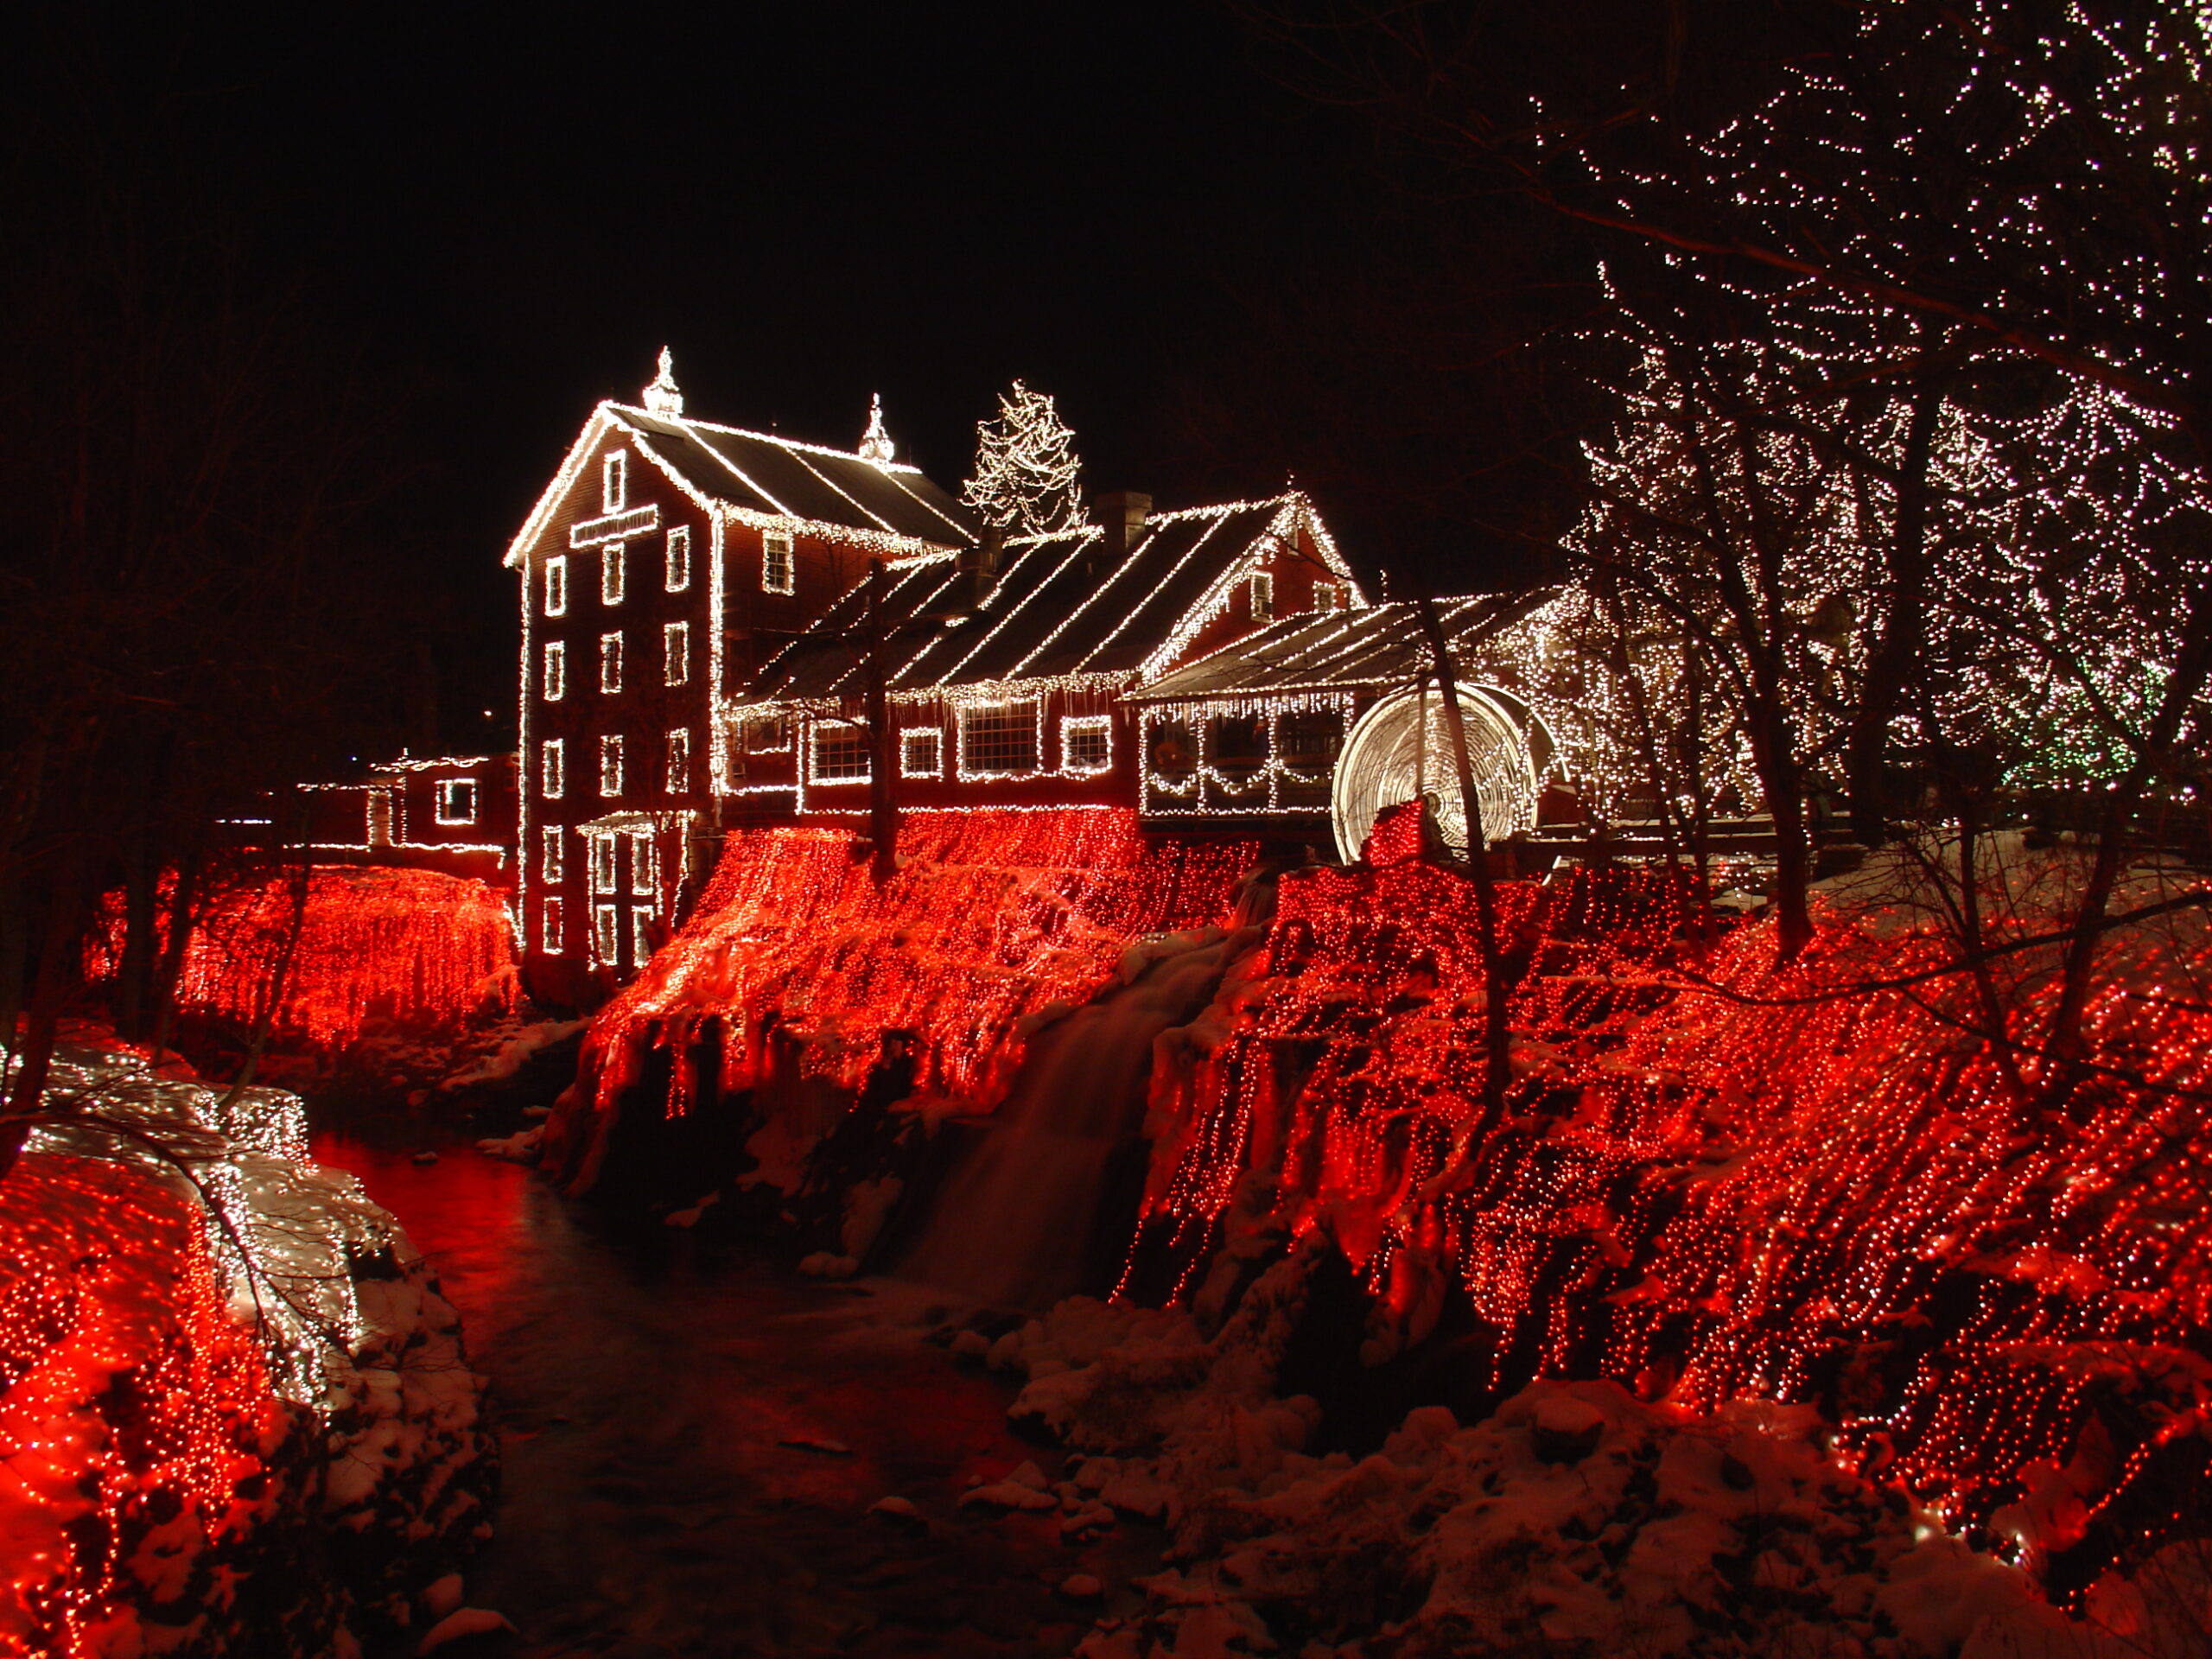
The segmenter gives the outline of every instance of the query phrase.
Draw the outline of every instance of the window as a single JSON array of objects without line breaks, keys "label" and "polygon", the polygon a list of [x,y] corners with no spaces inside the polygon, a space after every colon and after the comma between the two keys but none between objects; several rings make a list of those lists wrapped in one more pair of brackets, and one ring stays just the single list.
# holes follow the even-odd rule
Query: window
[{"label": "window", "polygon": [[623,688],[623,634],[618,631],[601,634],[600,644],[600,689],[602,693],[620,693]]},{"label": "window", "polygon": [[1342,745],[1344,725],[1341,715],[1326,709],[1285,714],[1278,718],[1276,743],[1279,754],[1287,764],[1309,772],[1333,762]]},{"label": "window", "polygon": [[550,896],[541,900],[541,949],[546,955],[562,955],[564,950],[563,902],[560,896]]},{"label": "window", "polygon": [[672,795],[689,794],[690,788],[690,734],[687,728],[670,730],[667,738],[666,769],[666,790]]},{"label": "window", "polygon": [[542,680],[542,695],[545,701],[560,701],[565,696],[565,644],[558,639],[544,642],[543,655]]},{"label": "window", "polygon": [[623,792],[623,759],[624,740],[620,735],[601,736],[599,746],[599,792],[603,797],[618,797]]},{"label": "window", "polygon": [[609,543],[601,551],[601,583],[602,603],[609,606],[620,604],[625,596],[626,577],[625,558],[626,548],[622,543]]},{"label": "window", "polygon": [[1344,583],[1329,581],[1316,581],[1313,585],[1313,609],[1324,613],[1340,612],[1346,608],[1346,590]]},{"label": "window", "polygon": [[664,624],[664,684],[672,687],[686,684],[689,678],[689,626],[687,622],[678,621]]},{"label": "window", "polygon": [[788,752],[791,747],[791,729],[788,716],[748,717],[743,723],[745,749],[747,753],[756,754]]},{"label": "window", "polygon": [[667,531],[664,556],[664,590],[671,593],[687,591],[690,582],[690,532],[689,527],[675,527]]},{"label": "window", "polygon": [[791,594],[795,590],[795,561],[792,538],[788,531],[771,531],[765,534],[762,573],[762,588],[765,592],[779,594]]},{"label": "window", "polygon": [[899,775],[905,778],[935,778],[942,775],[942,733],[935,728],[918,728],[901,730]]},{"label": "window", "polygon": [[1180,784],[1191,779],[1198,765],[1195,741],[1189,722],[1180,719],[1171,719],[1149,727],[1147,759],[1153,774],[1169,783]]},{"label": "window", "polygon": [[1221,715],[1208,722],[1205,737],[1205,760],[1217,772],[1239,780],[1252,776],[1266,766],[1268,757],[1268,722],[1262,715]]},{"label": "window", "polygon": [[560,885],[565,877],[563,832],[559,825],[548,825],[541,827],[541,880],[549,885]]},{"label": "window", "polygon": [[632,911],[633,963],[641,966],[649,961],[653,953],[651,925],[655,917],[652,906],[637,906]]},{"label": "window", "polygon": [[435,785],[435,821],[441,825],[468,825],[476,823],[476,784],[472,779],[439,779]]},{"label": "window", "polygon": [[635,896],[650,898],[655,894],[658,884],[658,847],[650,834],[632,836],[631,839],[632,893]]},{"label": "window", "polygon": [[1060,724],[1064,769],[1071,772],[1093,773],[1106,771],[1111,766],[1110,721],[1107,715],[1065,716]]},{"label": "window", "polygon": [[566,615],[568,606],[568,557],[564,555],[556,555],[547,558],[544,567],[543,613],[550,618]]},{"label": "window", "polygon": [[619,966],[620,934],[619,908],[614,903],[601,903],[594,907],[594,948],[598,962],[606,966]]},{"label": "window", "polygon": [[973,705],[961,709],[959,771],[963,776],[1000,776],[1033,773],[1039,770],[1038,704],[1033,700],[1005,703]]},{"label": "window", "polygon": [[547,799],[561,798],[564,791],[564,746],[562,739],[545,741],[541,748],[541,793]]},{"label": "window", "polygon": [[617,450],[604,456],[602,465],[602,512],[607,514],[620,512],[626,508],[626,454]]},{"label": "window", "polygon": [[613,893],[618,887],[616,839],[612,834],[600,833],[589,836],[590,857],[590,887],[594,895]]},{"label": "window", "polygon": [[871,772],[868,733],[865,726],[847,722],[817,724],[810,728],[811,757],[810,780],[817,783],[869,781]]},{"label": "window", "polygon": [[1256,570],[1249,578],[1249,609],[1252,619],[1257,620],[1270,618],[1274,613],[1274,595],[1272,574]]}]

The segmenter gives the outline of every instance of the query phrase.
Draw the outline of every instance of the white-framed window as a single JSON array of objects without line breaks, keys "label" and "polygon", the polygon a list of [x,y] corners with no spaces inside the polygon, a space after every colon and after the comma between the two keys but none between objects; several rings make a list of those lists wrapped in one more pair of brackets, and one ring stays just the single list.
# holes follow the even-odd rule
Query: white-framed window
[{"label": "white-framed window", "polygon": [[618,890],[618,860],[616,838],[613,834],[601,833],[588,836],[591,892],[595,895],[613,893]]},{"label": "white-framed window", "polygon": [[1270,619],[1274,613],[1274,585],[1272,574],[1265,571],[1255,571],[1248,577],[1250,615],[1255,620]]},{"label": "white-framed window", "polygon": [[810,780],[815,784],[869,782],[871,772],[868,735],[866,727],[856,722],[819,722],[810,727]]},{"label": "white-framed window", "polygon": [[959,712],[959,772],[962,777],[996,777],[1032,774],[1039,770],[1039,706],[1034,699],[1006,702],[963,706]]},{"label": "white-framed window", "polygon": [[690,531],[687,526],[677,526],[668,530],[664,554],[664,591],[671,593],[680,593],[688,590],[691,580]]},{"label": "white-framed window", "polygon": [[631,837],[631,891],[633,896],[651,898],[656,894],[658,875],[658,858],[657,843],[650,835],[635,835]]},{"label": "white-framed window", "polygon": [[436,780],[435,793],[435,819],[440,825],[469,825],[476,823],[477,812],[476,782],[469,779],[449,779]]},{"label": "white-framed window", "polygon": [[540,938],[542,952],[548,955],[559,955],[564,952],[563,900],[559,895],[547,896],[540,901],[541,931]]},{"label": "white-framed window", "polygon": [[600,963],[607,966],[620,966],[620,927],[619,906],[611,902],[594,905],[593,940],[595,955]]},{"label": "white-framed window", "polygon": [[942,731],[935,727],[903,728],[900,733],[899,773],[902,778],[936,778],[943,775]]},{"label": "white-framed window", "polygon": [[601,552],[601,587],[602,603],[610,606],[622,603],[626,590],[626,548],[623,543],[614,542],[605,544]]},{"label": "white-framed window", "polygon": [[542,661],[541,695],[545,701],[561,701],[565,696],[565,643],[560,640],[550,640],[543,643]]},{"label": "white-framed window", "polygon": [[558,799],[564,794],[564,741],[557,738],[547,740],[541,745],[541,794],[545,799]]},{"label": "white-framed window", "polygon": [[743,721],[743,741],[746,753],[752,754],[788,753],[792,746],[791,722],[787,715],[751,716]]},{"label": "white-framed window", "polygon": [[1340,582],[1317,580],[1313,585],[1313,608],[1317,612],[1326,613],[1340,612],[1346,608],[1347,594],[1345,585]]},{"label": "white-framed window", "polygon": [[567,614],[569,560],[565,554],[548,556],[544,564],[543,614],[548,617],[560,617]]},{"label": "white-framed window", "polygon": [[624,658],[623,634],[618,630],[602,634],[600,640],[600,667],[599,687],[601,693],[620,693],[623,688]]},{"label": "white-framed window", "polygon": [[691,762],[690,729],[674,728],[667,735],[665,787],[671,795],[683,795],[690,793]]},{"label": "white-framed window", "polygon": [[689,649],[690,630],[688,622],[677,621],[664,624],[664,684],[671,687],[684,685],[689,680]]},{"label": "white-framed window", "polygon": [[649,961],[653,954],[651,925],[656,912],[651,906],[634,906],[632,912],[632,962],[640,967]]},{"label": "white-framed window", "polygon": [[1060,723],[1061,747],[1064,770],[1071,772],[1097,774],[1111,768],[1110,718],[1106,715],[1062,717]]},{"label": "white-framed window", "polygon": [[764,592],[778,594],[790,594],[795,592],[795,555],[792,537],[789,531],[768,530],[764,536],[761,584]]},{"label": "white-framed window", "polygon": [[549,885],[559,885],[563,882],[565,874],[563,830],[556,825],[541,826],[541,880]]},{"label": "white-framed window", "polygon": [[602,798],[619,797],[623,791],[624,739],[620,734],[602,735],[599,741],[599,792]]},{"label": "white-framed window", "polygon": [[617,450],[604,455],[602,464],[602,513],[610,514],[624,512],[626,507],[626,452]]}]

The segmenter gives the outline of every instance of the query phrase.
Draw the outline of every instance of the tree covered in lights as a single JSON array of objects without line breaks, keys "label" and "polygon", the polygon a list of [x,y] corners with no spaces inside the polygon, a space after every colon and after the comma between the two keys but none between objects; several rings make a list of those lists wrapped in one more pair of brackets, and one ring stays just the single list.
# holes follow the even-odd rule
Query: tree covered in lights
[{"label": "tree covered in lights", "polygon": [[1083,521],[1083,511],[1073,431],[1059,418],[1052,396],[1031,390],[1018,378],[1001,397],[999,416],[978,423],[978,445],[973,474],[963,484],[961,499],[989,524],[1017,535],[1036,535],[1071,528]]}]

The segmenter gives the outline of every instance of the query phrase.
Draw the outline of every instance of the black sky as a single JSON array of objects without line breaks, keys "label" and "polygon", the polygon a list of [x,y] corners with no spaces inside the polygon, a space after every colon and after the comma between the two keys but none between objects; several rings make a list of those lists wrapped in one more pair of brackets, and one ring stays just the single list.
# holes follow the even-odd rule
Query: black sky
[{"label": "black sky", "polygon": [[84,145],[155,194],[179,190],[249,226],[257,270],[304,301],[346,352],[408,391],[409,477],[384,508],[393,574],[437,613],[442,704],[507,709],[513,615],[500,553],[595,400],[635,397],[666,343],[695,415],[849,446],[878,391],[903,455],[957,487],[995,392],[1017,376],[1054,395],[1077,434],[1088,489],[1145,488],[1165,507],[1308,484],[1356,560],[1443,570],[1441,591],[1495,583],[1551,531],[1514,524],[1489,542],[1457,499],[1423,493],[1516,447],[1522,417],[1482,385],[1429,404],[1436,376],[1438,333],[1415,312],[1470,317],[1459,273],[1511,245],[1529,289],[1556,286],[1541,226],[1502,235],[1479,213],[1449,228],[1421,202],[1394,198],[1367,127],[1285,90],[1239,21],[1214,0],[1136,0],[1096,8],[988,1],[953,6],[608,7],[524,14],[396,8],[181,10],[56,6],[0,72],[52,145]]}]

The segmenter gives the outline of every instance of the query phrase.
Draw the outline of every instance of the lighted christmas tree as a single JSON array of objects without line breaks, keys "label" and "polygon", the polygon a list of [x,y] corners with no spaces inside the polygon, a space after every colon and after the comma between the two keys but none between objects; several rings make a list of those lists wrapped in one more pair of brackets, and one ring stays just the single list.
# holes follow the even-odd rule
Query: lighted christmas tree
[{"label": "lighted christmas tree", "polygon": [[1072,527],[1082,520],[1078,461],[1074,449],[1074,432],[1058,417],[1052,397],[1030,390],[1018,378],[1000,399],[1000,416],[978,423],[978,448],[973,475],[963,485],[961,499],[990,524],[1014,534],[1040,534]]}]

